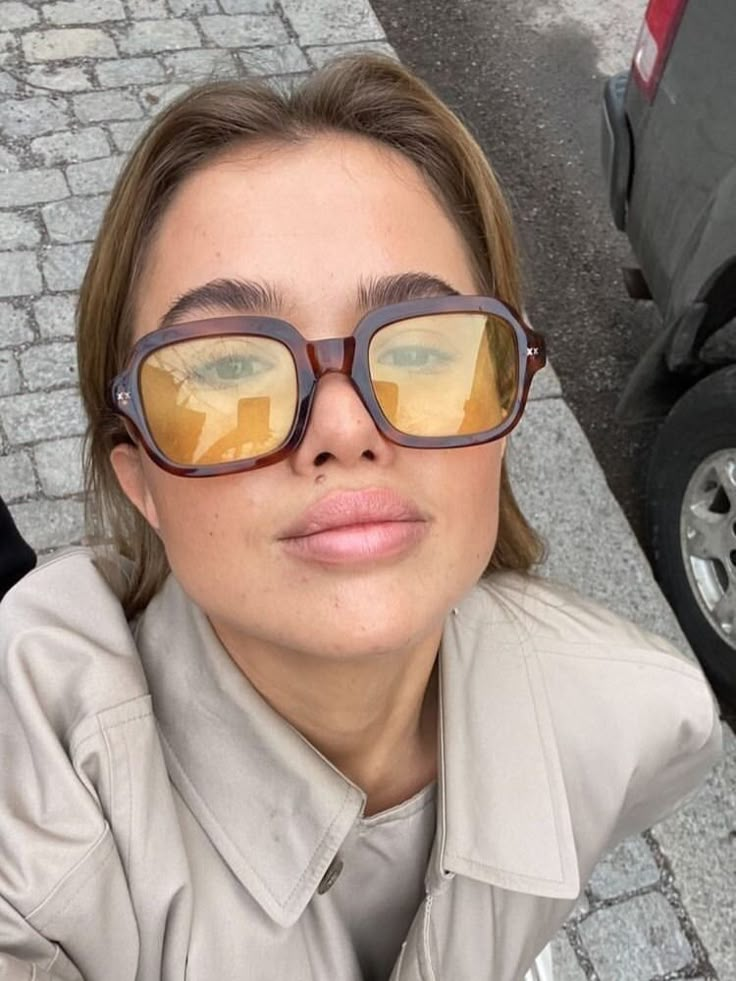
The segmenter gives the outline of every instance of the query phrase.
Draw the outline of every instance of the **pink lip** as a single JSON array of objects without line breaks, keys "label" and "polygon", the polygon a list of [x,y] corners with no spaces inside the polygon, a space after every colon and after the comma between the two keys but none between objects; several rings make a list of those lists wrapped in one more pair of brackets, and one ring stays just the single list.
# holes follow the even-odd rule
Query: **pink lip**
[{"label": "pink lip", "polygon": [[397,555],[409,549],[424,536],[428,526],[427,517],[410,502],[390,490],[374,489],[330,494],[308,509],[280,538],[286,547],[302,557],[322,562],[337,563],[381,558]]}]

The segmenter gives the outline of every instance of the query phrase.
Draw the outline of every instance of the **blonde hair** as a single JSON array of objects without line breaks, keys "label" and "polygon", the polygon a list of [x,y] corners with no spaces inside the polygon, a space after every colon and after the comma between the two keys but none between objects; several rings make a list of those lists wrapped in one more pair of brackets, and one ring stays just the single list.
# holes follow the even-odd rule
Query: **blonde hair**
[{"label": "blonde hair", "polygon": [[[77,341],[81,392],[88,418],[85,451],[88,535],[92,541],[110,541],[131,563],[123,600],[128,617],[145,608],[170,570],[161,540],[123,494],[109,460],[112,447],[129,438],[118,416],[111,409],[108,393],[111,380],[122,368],[132,343],[136,291],[151,239],[175,191],[185,178],[230,148],[252,141],[297,143],[323,132],[336,131],[364,136],[396,149],[418,167],[462,234],[474,263],[476,279],[483,292],[497,297],[518,311],[521,307],[518,257],[510,214],[496,178],[480,147],[457,117],[409,70],[391,59],[373,55],[358,55],[334,61],[287,95],[257,81],[228,81],[195,87],[165,110],[153,123],[132,154],[113,191],[84,279],[79,299]],[[501,481],[498,540],[488,568],[528,571],[541,555],[541,544],[516,505],[505,469]]]}]

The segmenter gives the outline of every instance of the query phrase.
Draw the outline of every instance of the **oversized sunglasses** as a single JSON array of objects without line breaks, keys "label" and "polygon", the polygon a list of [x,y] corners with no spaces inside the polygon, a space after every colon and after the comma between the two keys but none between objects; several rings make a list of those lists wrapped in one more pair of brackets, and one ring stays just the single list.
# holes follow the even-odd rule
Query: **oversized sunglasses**
[{"label": "oversized sunglasses", "polygon": [[162,328],[143,337],[133,348],[125,370],[112,381],[112,408],[135,428],[148,455],[162,468],[178,476],[203,477],[245,471],[276,463],[294,450],[304,436],[318,379],[329,372],[347,375],[379,431],[397,445],[416,448],[468,447],[498,439],[509,433],[521,418],[532,377],[545,364],[545,340],[498,300],[480,296],[445,296],[403,302],[372,310],[361,319],[350,336],[307,341],[293,325],[269,316],[230,316]]}]

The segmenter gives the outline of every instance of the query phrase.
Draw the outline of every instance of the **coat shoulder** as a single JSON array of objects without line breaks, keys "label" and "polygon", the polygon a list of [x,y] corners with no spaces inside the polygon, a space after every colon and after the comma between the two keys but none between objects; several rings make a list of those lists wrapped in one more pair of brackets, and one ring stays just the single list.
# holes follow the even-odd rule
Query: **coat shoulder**
[{"label": "coat shoulder", "polygon": [[40,564],[7,593],[0,605],[0,686],[16,701],[27,701],[32,691],[34,704],[52,720],[57,731],[69,735],[81,720],[146,694],[147,686],[136,645],[119,598],[115,580],[124,574],[124,566],[113,567],[107,553],[80,547],[67,550]]},{"label": "coat shoulder", "polygon": [[477,591],[478,609],[483,611],[482,616],[513,628],[526,649],[602,661],[630,661],[641,664],[643,660],[702,680],[702,672],[691,652],[678,650],[670,641],[649,631],[592,599],[583,596],[566,586],[537,577],[510,573],[500,573],[482,581]]},{"label": "coat shoulder", "polygon": [[[488,653],[500,636],[525,659],[538,717],[548,717],[569,788],[577,787],[580,796],[572,793],[576,811],[590,809],[594,800],[620,795],[620,808],[613,840],[651,826],[697,788],[720,755],[722,738],[718,709],[704,674],[693,658],[676,650],[667,640],[654,635],[596,603],[564,587],[532,577],[502,574],[483,584],[474,600],[479,617],[495,627],[485,632]],[[606,789],[599,779],[601,771],[607,773]]]}]

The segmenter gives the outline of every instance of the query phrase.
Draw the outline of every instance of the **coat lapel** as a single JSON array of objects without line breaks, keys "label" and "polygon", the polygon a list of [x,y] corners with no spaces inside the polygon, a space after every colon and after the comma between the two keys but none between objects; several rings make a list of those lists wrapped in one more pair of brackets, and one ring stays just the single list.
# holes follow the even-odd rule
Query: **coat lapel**
[{"label": "coat lapel", "polygon": [[187,598],[172,575],[139,622],[136,637],[152,696],[169,773],[177,790],[229,867],[267,914],[281,927],[293,926],[313,897],[323,876],[363,808],[366,797],[313,748],[258,695],[225,652],[203,613]]},{"label": "coat lapel", "polygon": [[578,864],[563,773],[538,657],[517,616],[491,585],[483,585],[472,592],[449,619],[444,633],[441,654],[441,774],[437,854],[443,873],[454,873],[506,889],[549,897],[574,898],[581,891]]}]

